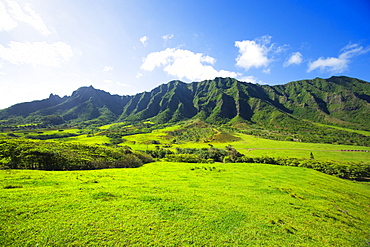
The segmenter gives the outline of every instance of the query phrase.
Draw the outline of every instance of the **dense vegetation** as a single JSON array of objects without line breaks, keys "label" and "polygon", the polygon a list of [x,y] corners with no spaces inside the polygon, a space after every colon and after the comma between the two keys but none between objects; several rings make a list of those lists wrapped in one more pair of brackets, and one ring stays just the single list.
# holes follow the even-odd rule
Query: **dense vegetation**
[{"label": "dense vegetation", "polygon": [[95,145],[72,144],[52,142],[32,141],[21,139],[10,139],[0,138],[0,164],[1,168],[20,169],[62,170],[100,169],[105,168],[117,168],[138,167],[148,162],[152,162],[152,158],[146,154],[131,150],[129,147],[107,147]]},{"label": "dense vegetation", "polygon": [[[10,132],[2,140],[0,149],[1,153],[0,157],[4,167],[30,169],[63,170],[108,168],[115,167],[136,167],[155,159],[161,159],[172,162],[206,163],[223,162],[227,163],[232,162],[263,163],[290,166],[298,166],[310,168],[332,175],[348,179],[362,179],[370,177],[369,163],[362,163],[366,160],[358,161],[342,161],[318,160],[311,157],[286,157],[265,155],[261,156],[246,156],[227,143],[239,142],[240,138],[236,133],[244,133],[271,139],[283,139],[284,131],[271,131],[253,126],[249,126],[244,123],[228,124],[219,127],[197,120],[184,123],[168,131],[164,131],[162,136],[154,137],[161,125],[155,125],[149,122],[128,125],[123,123],[109,125],[103,128],[91,127],[74,131],[60,129],[52,131],[29,130]],[[324,132],[322,138],[316,140],[323,143],[335,140],[335,144],[349,144],[356,145],[358,141],[365,146],[369,140],[368,136],[346,130],[340,130],[323,126],[317,126],[312,131],[306,127],[302,127],[310,133],[307,137],[312,140],[321,133],[319,130],[329,129],[328,133]],[[83,145],[75,143],[37,142],[28,141],[23,138],[44,140],[48,139],[65,140],[83,135],[92,140],[96,137],[105,136],[108,142],[101,143],[105,145]],[[136,141],[129,141],[131,136],[140,136],[144,134],[154,138],[140,142],[146,144],[146,153],[151,156],[144,157],[142,153],[132,150],[129,145],[137,150]],[[181,144],[187,142],[206,143],[207,148],[182,148]],[[212,143],[225,143],[226,148],[215,148]],[[299,142],[306,141],[289,137],[288,140]],[[156,147],[148,149],[148,144]],[[299,134],[292,137],[298,138]],[[359,135],[363,138],[356,139]],[[176,149],[171,147],[177,145]]]},{"label": "dense vegetation", "polygon": [[229,131],[242,133],[246,134],[274,140],[293,141],[312,143],[318,143],[339,144],[361,146],[366,146],[370,147],[370,140],[369,136],[359,133],[357,133],[352,130],[348,131],[329,127],[320,126],[310,122],[303,122],[299,125],[294,125],[287,122],[285,127],[268,125],[263,127],[256,125],[237,124],[233,126],[228,127]]}]

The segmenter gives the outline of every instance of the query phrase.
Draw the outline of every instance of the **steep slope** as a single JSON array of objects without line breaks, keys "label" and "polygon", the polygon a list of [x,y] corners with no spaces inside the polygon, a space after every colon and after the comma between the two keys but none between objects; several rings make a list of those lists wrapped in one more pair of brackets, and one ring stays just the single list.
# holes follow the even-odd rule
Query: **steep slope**
[{"label": "steep slope", "polygon": [[124,108],[120,120],[141,120],[151,118],[155,121],[161,122],[176,121],[191,118],[197,113],[192,103],[192,93],[189,89],[187,84],[180,81],[172,81],[166,84],[163,84],[149,92],[146,92],[135,95],[127,104]]},{"label": "steep slope", "polygon": [[370,114],[370,83],[356,79],[342,76],[323,79],[303,80],[276,86],[260,85],[245,82],[241,82],[231,78],[217,78],[200,82],[186,83],[179,81],[174,81],[158,86],[151,91],[137,94],[133,96],[124,96],[112,95],[106,92],[89,87],[83,87],[75,91],[71,96],[62,98],[52,94],[48,99],[26,103],[21,103],[0,111],[0,120],[8,119],[12,117],[22,117],[29,120],[33,120],[38,116],[58,115],[65,121],[75,123],[86,121],[93,123],[107,123],[115,121],[139,121],[148,119],[160,123],[175,122],[187,119],[195,118],[214,123],[224,123],[230,121],[245,121],[271,127],[283,128],[307,125],[305,120],[343,126],[350,126],[354,128],[370,129],[368,118]]},{"label": "steep slope", "polygon": [[55,115],[62,117],[65,121],[80,122],[94,119],[100,123],[106,123],[114,121],[121,115],[123,107],[125,106],[132,96],[124,96],[112,95],[101,90],[97,90],[91,86],[89,87],[82,87],[72,93],[72,95],[61,98],[55,95],[50,95],[49,99],[18,104],[10,107],[1,111],[0,112],[0,120],[8,119],[16,117],[23,117],[25,122],[30,121],[34,121],[40,117]]},{"label": "steep slope", "polygon": [[73,92],[70,98],[61,104],[48,110],[59,112],[66,121],[73,120],[79,121],[83,121],[95,119],[99,119],[105,122],[110,122],[115,121],[122,112],[123,107],[125,106],[131,97],[132,96],[124,96],[112,95],[104,91],[95,89],[91,86],[89,87],[83,87]]},{"label": "steep slope", "polygon": [[306,80],[288,83],[284,85],[271,87],[270,97],[282,104],[287,108],[291,110],[291,113],[297,116],[317,122],[329,123],[343,125],[361,125],[370,127],[369,119],[370,111],[370,83],[353,78],[343,77],[332,77],[328,79],[317,78],[313,80]]},{"label": "steep slope", "polygon": [[13,117],[26,117],[32,113],[41,109],[46,109],[57,105],[67,100],[67,96],[62,98],[57,95],[50,94],[49,98],[30,102],[22,103],[17,104],[5,109],[1,110],[0,113],[0,119],[5,119]]}]

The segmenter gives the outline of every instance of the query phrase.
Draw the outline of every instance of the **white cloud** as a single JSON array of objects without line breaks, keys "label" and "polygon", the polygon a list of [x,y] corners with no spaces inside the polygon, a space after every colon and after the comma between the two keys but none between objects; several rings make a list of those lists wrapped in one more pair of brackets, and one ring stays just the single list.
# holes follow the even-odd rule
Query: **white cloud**
[{"label": "white cloud", "polygon": [[321,57],[318,59],[314,61],[309,63],[308,66],[307,72],[310,72],[316,69],[320,69],[322,71],[327,70],[334,73],[340,73],[344,71],[348,68],[348,64],[350,63],[350,59],[356,56],[366,53],[370,51],[370,47],[364,48],[363,47],[358,45],[359,44],[350,44],[341,49],[341,54],[337,57],[339,58],[334,57],[330,57],[326,58]]},{"label": "white cloud", "polygon": [[237,79],[240,81],[249,82],[255,84],[267,84],[257,78],[253,76],[244,76],[240,78]]},{"label": "white cloud", "polygon": [[230,71],[222,70],[218,71],[211,66],[216,62],[216,59],[209,56],[206,56],[201,53],[194,53],[188,50],[178,49],[172,48],[168,48],[163,51],[150,53],[146,58],[145,56],[141,69],[148,71],[153,71],[157,67],[163,67],[164,71],[171,75],[181,79],[185,78],[192,81],[199,80],[212,79],[216,77],[237,77],[239,74]]},{"label": "white cloud", "polygon": [[48,35],[52,32],[48,29],[42,18],[31,8],[30,4],[25,4],[23,10],[21,5],[14,1],[7,1],[8,4],[10,8],[9,8],[7,12],[3,3],[0,7],[1,11],[5,13],[6,12],[5,16],[6,17],[1,17],[2,20],[4,18],[6,29],[4,30],[10,30],[16,27],[17,25],[18,24],[14,21],[22,22],[26,23],[30,25],[42,34],[44,35]]},{"label": "white cloud", "polygon": [[165,42],[166,42],[174,37],[174,35],[172,34],[168,34],[163,36],[162,37]]},{"label": "white cloud", "polygon": [[103,72],[108,72],[113,70],[113,67],[111,66],[106,66],[103,68]]},{"label": "white cloud", "polygon": [[140,42],[145,46],[147,46],[148,41],[148,37],[146,36],[144,36],[140,38]]},{"label": "white cloud", "polygon": [[290,58],[285,61],[284,66],[285,67],[287,67],[291,65],[298,65],[302,63],[302,54],[299,52],[294,52],[290,57]]},{"label": "white cloud", "polygon": [[28,42],[17,42],[11,41],[7,48],[0,44],[0,58],[13,64],[22,64],[43,65],[53,67],[58,67],[61,63],[69,60],[73,55],[72,47],[62,42],[57,42],[50,44],[46,43],[45,41],[41,42],[36,42],[32,43]]},{"label": "white cloud", "polygon": [[138,73],[136,76],[137,80],[138,79],[144,75],[142,73]]},{"label": "white cloud", "polygon": [[240,53],[236,59],[236,65],[245,69],[246,71],[253,67],[255,68],[266,67],[272,62],[272,58],[268,57],[269,52],[272,51],[274,44],[270,45],[271,41],[271,36],[263,36],[263,37],[253,40],[236,41],[235,46],[239,48],[239,53]]},{"label": "white cloud", "polygon": [[5,6],[3,2],[0,2],[0,31],[3,30],[8,31],[13,29],[17,26],[17,22],[14,21],[7,11]]},{"label": "white cloud", "polygon": [[270,74],[271,70],[270,68],[266,68],[265,70],[264,68],[262,72],[266,74]]},{"label": "white cloud", "polygon": [[117,86],[127,87],[131,87],[127,84],[116,81],[108,80],[104,80],[104,83],[114,87],[115,86],[119,85]]}]

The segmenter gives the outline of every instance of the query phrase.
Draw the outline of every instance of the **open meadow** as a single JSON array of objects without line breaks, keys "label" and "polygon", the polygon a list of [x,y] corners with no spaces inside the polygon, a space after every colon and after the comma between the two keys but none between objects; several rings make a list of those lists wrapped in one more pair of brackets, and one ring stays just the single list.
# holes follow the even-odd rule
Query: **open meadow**
[{"label": "open meadow", "polygon": [[[108,169],[77,171],[48,171],[5,169],[0,171],[0,243],[4,246],[367,246],[370,242],[370,182],[359,182],[342,179],[303,167],[293,167],[253,163],[185,163],[163,162],[159,160],[137,168]],[[67,155],[78,165],[78,159],[93,159],[94,155],[106,155],[110,152],[119,152],[118,146],[130,153],[134,150],[168,150],[175,152],[179,149],[225,149],[229,144],[247,157],[293,158],[322,161],[367,163],[370,159],[370,147],[271,140],[241,133],[225,134],[227,140],[194,141],[183,135],[196,135],[198,130],[186,130],[180,139],[174,142],[173,133],[183,130],[181,124],[140,133],[128,126],[113,124],[90,130],[78,129],[18,131],[9,136],[15,140],[3,141],[4,148],[7,142],[25,145],[38,145],[40,152],[44,146],[49,154],[55,155],[52,150],[65,150],[69,145],[82,155],[93,155],[89,156]],[[119,133],[123,127],[129,134],[119,137],[122,141],[116,146],[111,143],[112,133]],[[219,130],[207,128],[199,131],[204,136],[213,131],[214,136],[220,135]],[[45,143],[39,140],[26,141],[21,138],[27,136],[49,138]],[[20,149],[19,158],[27,151]]]},{"label": "open meadow", "polygon": [[314,1],[282,1],[110,0],[68,0],[0,0],[0,247],[224,247],[256,246],[267,247],[370,247],[370,0]]},{"label": "open meadow", "polygon": [[[155,130],[150,133],[135,134],[122,137],[125,140],[119,145],[128,146],[135,150],[140,150],[144,151],[150,149],[154,149],[159,146],[169,147],[170,150],[174,150],[177,148],[209,148],[210,144],[216,148],[224,149],[226,145],[230,144],[240,152],[249,157],[259,157],[263,156],[276,157],[287,157],[302,158],[306,159],[310,158],[311,151],[315,159],[322,160],[353,162],[366,162],[370,160],[370,147],[347,145],[335,145],[323,143],[313,143],[286,141],[280,141],[265,139],[260,137],[238,133],[233,135],[239,139],[235,141],[216,141],[204,142],[184,141],[177,143],[172,143],[168,136],[168,132],[180,129],[181,127],[177,125]],[[109,138],[101,133],[113,125],[102,126],[94,135],[83,134],[76,136],[56,139],[56,140],[66,142],[73,142],[87,144],[100,144],[109,143]],[[70,133],[77,133],[79,129],[68,129],[63,132]],[[44,134],[54,134],[59,132],[55,130],[50,131],[45,131]],[[369,131],[360,132],[365,135],[370,135]],[[350,151],[346,150],[359,150],[368,152]]]},{"label": "open meadow", "polygon": [[367,246],[369,242],[370,218],[370,188],[368,184],[344,180],[309,169],[297,167],[289,167],[260,164],[230,163],[200,164],[154,162],[138,168],[94,170],[90,171],[54,171],[0,170],[1,224],[0,242],[5,246],[251,246]]}]

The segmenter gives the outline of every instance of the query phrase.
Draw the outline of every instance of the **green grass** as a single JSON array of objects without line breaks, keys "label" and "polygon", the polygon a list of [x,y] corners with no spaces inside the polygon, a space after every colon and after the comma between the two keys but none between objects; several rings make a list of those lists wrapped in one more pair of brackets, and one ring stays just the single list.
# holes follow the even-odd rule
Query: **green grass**
[{"label": "green grass", "polygon": [[331,125],[327,125],[318,123],[315,123],[316,125],[325,127],[332,128],[336,129],[343,130],[350,132],[361,134],[365,136],[370,136],[370,132],[368,131],[357,130],[341,127]]},{"label": "green grass", "polygon": [[226,143],[193,143],[191,142],[179,144],[173,144],[172,147],[193,148],[209,148],[209,144],[211,144],[217,148],[225,148],[226,144],[230,144],[240,152],[248,156],[253,157],[269,156],[274,157],[310,158],[310,152],[314,154],[315,159],[325,160],[342,161],[366,162],[370,160],[370,152],[344,152],[340,150],[366,150],[370,151],[370,147],[366,147],[345,145],[338,145],[314,143],[293,142],[287,141],[276,141],[243,134],[236,134],[236,136],[240,137],[241,141]]},{"label": "green grass", "polygon": [[85,171],[51,172],[22,170],[0,171],[0,243],[4,246],[251,246],[367,246],[370,239],[370,188],[368,184],[349,181],[320,173],[309,169],[258,164],[215,164],[209,165],[178,163],[151,163],[139,168],[131,169],[116,169]]},{"label": "green grass", "polygon": [[109,138],[103,135],[98,135],[90,136],[85,134],[83,135],[82,135],[74,137],[64,138],[58,139],[58,141],[69,142],[73,142],[85,144],[98,144],[109,143]]},{"label": "green grass", "polygon": [[364,162],[370,160],[370,152],[344,152],[340,150],[366,150],[370,151],[370,147],[366,147],[345,145],[338,145],[314,143],[291,142],[287,141],[275,141],[241,134],[243,141],[231,144],[241,152],[249,156],[254,157],[264,156],[281,157],[309,158],[311,151],[314,155],[315,159],[339,161],[347,161]]},{"label": "green grass", "polygon": [[[142,150],[153,149],[159,144],[152,144],[151,141],[155,140],[159,141],[162,145],[171,145],[173,149],[177,147],[186,148],[209,148],[209,144],[211,144],[217,148],[225,148],[226,145],[230,144],[242,153],[248,156],[255,157],[267,156],[276,157],[310,158],[310,152],[314,154],[315,159],[323,160],[365,162],[370,160],[370,152],[345,152],[340,150],[366,150],[370,151],[370,147],[366,147],[349,145],[338,145],[319,143],[310,143],[286,141],[280,141],[265,139],[254,136],[243,134],[235,134],[235,136],[240,137],[241,141],[227,143],[211,142],[207,143],[185,142],[178,144],[173,144],[170,139],[166,138],[167,134],[166,132],[175,130],[181,128],[178,126],[173,126],[158,130],[155,130],[151,133],[139,134],[123,137],[127,141],[120,145],[127,145],[136,150]],[[65,138],[66,141],[79,141],[85,143],[108,143],[109,139],[104,136],[95,135],[94,137],[86,137],[86,135],[77,137]]]},{"label": "green grass", "polygon": [[[99,128],[99,129],[104,130],[106,130],[112,127],[116,127],[118,126],[125,125],[125,123],[114,123],[110,124],[104,125],[100,127]],[[129,124],[128,126],[130,126]]]},{"label": "green grass", "polygon": [[[214,142],[205,143],[187,142],[183,142],[176,144],[171,143],[171,138],[167,138],[167,132],[176,130],[181,128],[180,124],[175,126],[167,127],[162,129],[154,130],[150,133],[138,134],[126,136],[122,137],[127,141],[119,145],[127,145],[136,150],[142,150],[153,149],[159,144],[151,144],[154,140],[160,142],[159,146],[164,145],[171,145],[173,150],[177,147],[185,148],[189,147],[194,148],[209,148],[209,143],[218,148],[225,148],[226,144],[230,144],[240,152],[248,156],[255,157],[267,156],[278,157],[310,158],[310,152],[314,154],[315,159],[323,160],[365,162],[370,161],[370,152],[344,152],[340,150],[366,150],[370,151],[370,147],[355,146],[347,145],[337,145],[318,143],[310,143],[283,141],[278,141],[266,139],[244,134],[234,134],[239,137],[240,141],[226,143]],[[57,141],[70,142],[78,142],[86,144],[101,144],[110,142],[109,138],[96,132],[93,136],[85,134],[73,137],[56,139]],[[78,134],[79,129],[67,129],[62,132],[55,130],[40,130],[45,134],[50,135],[60,133],[71,133]],[[116,124],[102,126],[100,131],[103,131]],[[22,133],[15,134],[22,136]]]}]

